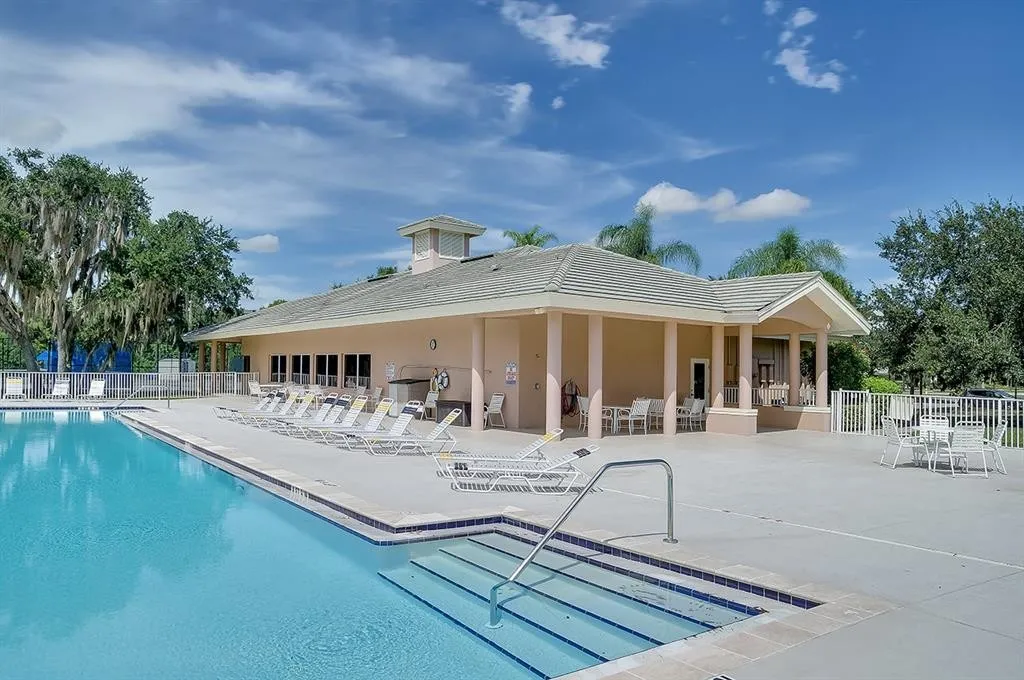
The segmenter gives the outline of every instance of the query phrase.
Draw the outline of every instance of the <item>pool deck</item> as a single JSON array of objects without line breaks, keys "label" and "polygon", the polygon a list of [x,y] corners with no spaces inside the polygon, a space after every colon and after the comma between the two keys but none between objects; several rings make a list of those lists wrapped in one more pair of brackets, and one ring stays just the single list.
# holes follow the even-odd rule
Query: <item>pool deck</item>
[{"label": "pool deck", "polygon": [[[881,439],[800,432],[769,432],[750,437],[685,433],[669,438],[659,435],[609,437],[600,441],[600,450],[579,463],[589,473],[611,460],[657,457],[668,459],[675,471],[675,521],[678,546],[662,543],[665,522],[665,480],[660,468],[629,469],[611,472],[564,526],[568,531],[739,579],[771,572],[777,588],[846,605],[833,609],[829,623],[814,635],[780,641],[738,632],[720,646],[689,653],[655,654],[573,675],[618,680],[703,679],[725,672],[736,680],[774,679],[955,678],[1020,678],[1024,650],[1024,476],[1024,458],[1019,450],[1003,452],[1010,475],[964,478],[903,466],[895,470],[878,466]],[[493,514],[551,519],[567,504],[569,496],[542,497],[521,493],[472,494],[452,491],[428,458],[409,456],[387,458],[346,451],[216,420],[212,405],[249,405],[242,399],[174,401],[170,410],[158,407],[143,415],[149,423],[207,440],[216,447],[259,460],[285,477],[306,478],[385,517],[393,525]],[[456,431],[460,450],[508,453],[521,447],[536,435],[499,431],[476,432]],[[573,439],[552,445],[549,454],[577,449],[585,440]]]}]

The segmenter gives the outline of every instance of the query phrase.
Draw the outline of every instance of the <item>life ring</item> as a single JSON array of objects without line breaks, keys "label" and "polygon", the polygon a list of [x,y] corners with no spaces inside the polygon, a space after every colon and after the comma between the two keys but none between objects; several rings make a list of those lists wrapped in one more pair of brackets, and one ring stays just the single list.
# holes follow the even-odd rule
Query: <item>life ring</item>
[{"label": "life ring", "polygon": [[450,380],[449,375],[446,370],[442,370],[437,376],[437,385],[440,390],[445,390],[449,388],[450,384]]}]

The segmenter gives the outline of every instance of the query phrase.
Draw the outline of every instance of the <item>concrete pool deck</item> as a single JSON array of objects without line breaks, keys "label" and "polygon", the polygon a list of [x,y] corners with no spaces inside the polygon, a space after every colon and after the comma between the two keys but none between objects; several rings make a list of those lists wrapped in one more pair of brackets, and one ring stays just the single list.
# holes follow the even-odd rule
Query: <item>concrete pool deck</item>
[{"label": "concrete pool deck", "polygon": [[[738,653],[707,662],[647,664],[604,676],[616,680],[705,678],[724,671],[737,680],[773,678],[1019,678],[1024,651],[1024,501],[1024,462],[1019,451],[1004,452],[1009,474],[980,478],[956,478],[911,467],[879,468],[880,439],[799,432],[773,432],[750,437],[685,433],[669,439],[659,434],[601,439],[600,450],[579,464],[590,473],[609,460],[661,457],[671,462],[676,476],[675,513],[678,546],[661,544],[665,521],[665,475],[658,469],[629,469],[610,473],[600,484],[603,491],[586,499],[566,525],[567,530],[640,551],[661,552],[674,561],[738,577],[761,570],[778,574],[778,587],[799,593],[804,584],[819,584],[805,594],[828,600],[828,588],[890,602],[893,608],[792,646],[772,648],[754,661]],[[179,401],[146,414],[147,420],[253,456],[278,469],[325,483],[377,506],[395,523],[437,521],[447,517],[524,511],[544,517],[557,516],[570,496],[541,497],[520,493],[469,494],[452,491],[428,458],[416,457],[381,458],[331,448],[217,420],[210,409],[215,404],[249,405],[242,399]],[[497,431],[479,433],[457,430],[460,450],[512,452],[531,440],[535,435]],[[552,445],[550,453],[578,448],[580,439]]]}]

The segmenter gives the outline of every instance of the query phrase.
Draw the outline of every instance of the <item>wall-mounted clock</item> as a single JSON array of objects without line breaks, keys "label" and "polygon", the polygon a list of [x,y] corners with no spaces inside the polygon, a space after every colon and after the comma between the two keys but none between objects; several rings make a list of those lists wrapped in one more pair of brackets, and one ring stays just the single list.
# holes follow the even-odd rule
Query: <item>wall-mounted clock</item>
[{"label": "wall-mounted clock", "polygon": [[432,338],[429,342],[429,347],[431,351],[436,350],[437,346],[437,340]]}]

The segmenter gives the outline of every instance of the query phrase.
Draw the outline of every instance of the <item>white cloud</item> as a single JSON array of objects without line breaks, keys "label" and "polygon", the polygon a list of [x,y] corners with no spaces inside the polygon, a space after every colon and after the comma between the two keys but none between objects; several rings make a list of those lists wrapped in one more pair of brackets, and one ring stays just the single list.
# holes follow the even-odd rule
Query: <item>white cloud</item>
[{"label": "white cloud", "polygon": [[842,80],[840,75],[834,71],[814,69],[809,60],[809,51],[801,48],[785,48],[777,55],[774,63],[784,67],[787,74],[794,82],[806,87],[829,90],[834,93],[838,93],[842,86]]},{"label": "white cloud", "polygon": [[763,7],[763,13],[768,16],[774,16],[781,8],[782,4],[781,0],[764,0]]},{"label": "white cloud", "polygon": [[557,5],[545,5],[527,0],[504,0],[501,9],[501,15],[508,22],[513,24],[523,36],[545,45],[556,63],[567,66],[583,66],[603,69],[610,46],[601,40],[610,30],[606,24],[579,21],[575,15],[567,13],[560,14]]},{"label": "white cloud", "polygon": [[564,107],[566,103],[565,99],[561,96],[556,96],[551,103],[551,109],[558,110]]},{"label": "white cloud", "polygon": [[[277,299],[293,300],[311,295],[321,291],[316,291],[310,287],[310,279],[305,277],[276,274],[255,274],[247,272],[253,279],[252,291],[253,301],[245,305],[254,309],[262,307]],[[330,282],[325,283],[325,289]]]},{"label": "white cloud", "polygon": [[877,258],[879,257],[879,252],[877,246],[866,246],[854,244],[837,244],[843,255],[848,259],[855,260]]},{"label": "white cloud", "polygon": [[778,164],[783,167],[820,175],[832,174],[855,164],[857,159],[853,153],[838,151],[824,152],[811,153],[791,158],[782,161]]},{"label": "white cloud", "polygon": [[238,240],[239,248],[241,252],[270,253],[275,253],[279,251],[280,245],[279,238],[273,234],[264,234]]},{"label": "white cloud", "polygon": [[773,63],[784,68],[787,74],[794,82],[805,87],[829,90],[836,94],[842,89],[842,78],[839,74],[846,70],[846,66],[835,58],[822,65],[815,62],[808,48],[813,43],[813,36],[805,35],[799,40],[795,40],[798,31],[816,21],[819,15],[807,8],[799,7],[784,23],[778,41],[782,48],[775,58]]},{"label": "white cloud", "polygon": [[532,92],[532,87],[529,83],[523,82],[511,85],[503,86],[499,86],[498,91],[505,98],[506,114],[509,122],[514,125],[519,125],[530,110],[530,99]]},{"label": "white cloud", "polygon": [[816,13],[809,9],[804,7],[799,7],[789,19],[790,26],[794,29],[798,29],[813,23],[818,18]]},{"label": "white cloud", "polygon": [[863,37],[864,33],[865,33],[864,29],[859,29],[854,32],[853,37],[852,35],[853,40],[858,40]]},{"label": "white cloud", "polygon": [[753,221],[799,215],[810,207],[811,203],[810,199],[786,189],[775,189],[745,201],[740,202],[733,191],[725,188],[720,189],[712,196],[705,198],[694,192],[672,185],[666,181],[653,186],[638,200],[638,204],[643,203],[650,204],[662,215],[682,214],[703,211],[710,213],[716,222],[742,221]]}]

